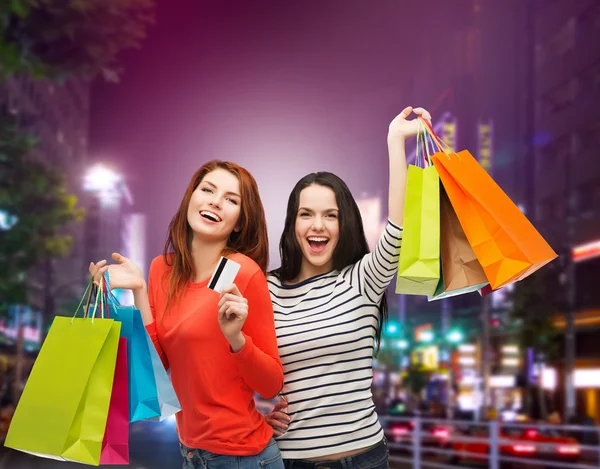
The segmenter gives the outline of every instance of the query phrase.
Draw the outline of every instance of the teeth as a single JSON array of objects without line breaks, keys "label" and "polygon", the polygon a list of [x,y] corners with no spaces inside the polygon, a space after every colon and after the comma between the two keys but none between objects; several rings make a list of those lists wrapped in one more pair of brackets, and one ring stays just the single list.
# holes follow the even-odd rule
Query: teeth
[{"label": "teeth", "polygon": [[201,211],[200,214],[209,218],[214,221],[221,221],[221,219],[215,214],[211,212],[205,211]]},{"label": "teeth", "polygon": [[318,242],[324,242],[328,241],[328,238],[320,237],[309,237],[308,239],[309,241]]}]

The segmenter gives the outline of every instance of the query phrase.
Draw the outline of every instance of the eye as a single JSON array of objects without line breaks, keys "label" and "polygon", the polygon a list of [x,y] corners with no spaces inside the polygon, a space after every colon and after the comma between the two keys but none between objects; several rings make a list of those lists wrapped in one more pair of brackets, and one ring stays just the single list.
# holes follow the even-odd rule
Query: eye
[{"label": "eye", "polygon": [[338,218],[337,214],[333,213],[331,213],[327,215],[327,217],[332,219],[336,219]]},{"label": "eye", "polygon": [[205,187],[201,189],[202,191],[207,193],[211,193],[213,192],[212,189],[208,188],[209,187]]},{"label": "eye", "polygon": [[304,217],[302,218],[310,217],[310,213],[306,212],[300,212],[299,215],[299,217]]},{"label": "eye", "polygon": [[235,199],[231,198],[227,198],[226,200],[234,205],[238,205],[238,201]]}]

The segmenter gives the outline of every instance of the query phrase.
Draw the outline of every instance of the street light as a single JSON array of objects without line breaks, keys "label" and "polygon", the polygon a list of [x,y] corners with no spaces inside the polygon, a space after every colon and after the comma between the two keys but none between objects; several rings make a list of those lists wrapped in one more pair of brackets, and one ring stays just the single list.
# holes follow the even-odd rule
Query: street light
[{"label": "street light", "polygon": [[453,344],[458,344],[462,342],[464,338],[464,337],[463,333],[459,330],[457,329],[453,329],[455,330],[451,330],[447,335],[447,341]]},{"label": "street light", "polygon": [[399,333],[400,328],[397,322],[396,322],[392,320],[388,322],[386,326],[385,333],[388,336],[394,336]]},{"label": "street light", "polygon": [[84,190],[92,192],[111,192],[117,189],[122,180],[121,175],[99,164],[89,169],[84,178],[84,184],[83,186]]},{"label": "street light", "polygon": [[396,345],[400,350],[404,350],[408,349],[409,345],[408,341],[403,339],[402,340],[398,340],[396,343]]},{"label": "street light", "polygon": [[433,331],[429,330],[425,330],[420,333],[420,335],[419,340],[424,343],[429,343],[433,341],[434,339],[434,335]]},{"label": "street light", "polygon": [[0,231],[7,231],[11,229],[15,226],[18,221],[18,216],[12,215],[8,212],[0,209]]}]

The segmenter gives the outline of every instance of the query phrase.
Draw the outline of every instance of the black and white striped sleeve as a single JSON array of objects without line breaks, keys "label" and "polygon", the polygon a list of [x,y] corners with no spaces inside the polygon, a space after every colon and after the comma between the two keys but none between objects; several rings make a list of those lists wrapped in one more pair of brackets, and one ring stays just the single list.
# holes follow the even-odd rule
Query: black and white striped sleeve
[{"label": "black and white striped sleeve", "polygon": [[345,275],[349,279],[351,284],[358,286],[360,293],[373,303],[378,303],[392,280],[398,268],[399,256],[402,240],[402,227],[397,226],[389,220],[374,250],[366,255],[357,263],[353,265]]}]

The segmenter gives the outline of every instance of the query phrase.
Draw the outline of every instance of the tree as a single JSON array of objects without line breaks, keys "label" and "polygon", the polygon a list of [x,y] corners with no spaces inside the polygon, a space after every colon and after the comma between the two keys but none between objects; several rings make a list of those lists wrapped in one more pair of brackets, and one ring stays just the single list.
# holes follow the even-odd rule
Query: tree
[{"label": "tree", "polygon": [[422,391],[426,388],[429,381],[429,373],[423,365],[411,362],[402,378],[403,384],[410,393],[412,397],[411,401],[415,403],[408,406],[413,410],[418,409],[420,405]]},{"label": "tree", "polygon": [[53,278],[52,260],[66,256],[69,251],[73,239],[65,230],[71,223],[80,221],[83,217],[83,210],[77,206],[77,197],[68,193],[64,176],[61,172],[35,159],[32,154],[36,146],[35,136],[22,130],[17,119],[4,115],[0,120],[0,211],[15,220],[14,225],[0,233],[0,304],[5,305],[12,303],[28,304],[29,290],[27,275],[32,268],[39,266],[44,270],[44,314],[46,322],[54,315],[53,294]]},{"label": "tree", "polygon": [[[517,283],[513,292],[512,307],[510,314],[512,321],[518,326],[516,334],[521,350],[533,349],[536,357],[541,356],[546,362],[555,358],[558,350],[558,332],[551,318],[557,313],[546,291],[545,286],[547,279],[545,271],[541,270]],[[541,381],[537,385],[538,391],[541,417],[545,419],[546,409],[546,401]],[[531,402],[531,387],[527,384],[528,394]]]},{"label": "tree", "polygon": [[124,49],[138,48],[146,35],[146,29],[153,22],[154,0],[0,0],[0,78],[16,74],[28,74],[37,78],[44,77],[59,80],[72,76],[92,78],[101,73],[107,80],[117,81],[120,71],[117,64],[117,54]]}]

